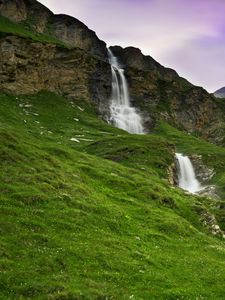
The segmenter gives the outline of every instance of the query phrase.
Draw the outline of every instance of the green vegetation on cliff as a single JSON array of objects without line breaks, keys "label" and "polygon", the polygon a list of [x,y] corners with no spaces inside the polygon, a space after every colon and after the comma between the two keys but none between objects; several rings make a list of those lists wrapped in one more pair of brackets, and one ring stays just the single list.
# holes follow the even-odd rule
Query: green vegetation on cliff
[{"label": "green vegetation on cliff", "polygon": [[224,299],[225,263],[225,246],[223,241],[212,236],[201,220],[201,213],[211,208],[209,199],[187,195],[168,183],[168,168],[173,163],[175,149],[189,153],[202,153],[205,162],[216,169],[215,183],[221,186],[221,196],[225,180],[223,170],[225,159],[225,150],[176,130],[166,124],[161,124],[153,135],[141,136],[130,135],[103,122],[92,108],[79,101],[71,102],[53,94],[44,92],[33,96],[11,96],[0,93],[0,151],[1,177],[0,184],[1,216],[1,237],[0,244],[1,258],[0,299]]},{"label": "green vegetation on cliff", "polygon": [[43,33],[39,33],[35,31],[29,26],[28,25],[26,29],[26,25],[22,24],[15,23],[7,18],[4,17],[0,15],[0,37],[5,35],[6,34],[11,33],[11,34],[25,38],[28,38],[33,40],[36,42],[47,43],[51,43],[55,44],[59,46],[65,47],[65,44],[61,41],[49,35]]}]

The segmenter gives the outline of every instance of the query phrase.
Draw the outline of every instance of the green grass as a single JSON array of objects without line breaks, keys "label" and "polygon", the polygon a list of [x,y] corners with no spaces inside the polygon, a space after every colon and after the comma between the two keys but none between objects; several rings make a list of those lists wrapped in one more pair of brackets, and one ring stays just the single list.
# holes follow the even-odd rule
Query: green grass
[{"label": "green grass", "polygon": [[[165,123],[161,122],[155,130],[155,133],[160,136],[165,138],[175,145],[177,153],[178,152],[189,154],[187,155],[196,154],[202,155],[202,159],[205,165],[209,167],[214,169],[215,173],[210,183],[213,185],[216,185],[218,194],[221,198],[221,200],[214,204],[213,212],[216,216],[223,230],[225,230],[225,174],[225,148],[213,144],[196,137],[189,135],[184,132],[180,131]],[[220,206],[220,209],[217,209],[217,206]]]},{"label": "green grass", "polygon": [[0,16],[0,37],[3,37],[8,34],[12,34],[18,36],[31,39],[37,42],[37,41],[43,43],[52,43],[62,47],[66,47],[64,43],[57,39],[49,35],[43,33],[39,33],[33,30],[32,29],[31,27],[27,26],[27,29],[25,25],[26,24],[23,24],[15,23],[7,18]]},{"label": "green grass", "polygon": [[[224,299],[225,263],[225,246],[223,241],[211,235],[207,228],[203,226],[199,212],[208,209],[208,199],[187,195],[177,188],[170,186],[168,182],[168,168],[173,161],[175,150],[202,153],[207,162],[214,165],[218,173],[217,182],[222,182],[222,167],[217,160],[224,161],[224,149],[186,135],[165,124],[160,125],[155,134],[143,136],[130,135],[105,123],[96,114],[95,110],[84,103],[77,101],[71,102],[53,94],[44,92],[32,96],[11,96],[0,93],[0,165],[1,234],[0,243],[1,258],[0,299]],[[206,158],[209,153],[214,154],[215,166],[212,158]],[[71,137],[79,141],[71,141]]]},{"label": "green grass", "polygon": [[161,122],[155,129],[155,133],[160,136],[165,138],[170,141],[170,143],[174,144],[178,152],[182,152],[190,155],[193,154],[197,154],[202,155],[203,162],[209,167],[215,168],[216,174],[213,178],[211,183],[217,185],[220,190],[221,196],[225,198],[225,147],[220,147],[214,144],[208,142],[196,137],[189,135],[184,132],[180,131],[165,123]]}]

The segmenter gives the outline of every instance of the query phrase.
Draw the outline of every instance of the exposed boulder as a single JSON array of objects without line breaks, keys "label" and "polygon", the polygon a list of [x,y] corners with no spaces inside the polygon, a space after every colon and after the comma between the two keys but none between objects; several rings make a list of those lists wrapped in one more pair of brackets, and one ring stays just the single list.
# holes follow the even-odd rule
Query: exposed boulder
[{"label": "exposed boulder", "polygon": [[205,186],[202,190],[198,192],[198,195],[211,198],[214,199],[220,199],[217,193],[217,189],[216,186],[212,185],[207,185],[209,186]]},{"label": "exposed boulder", "polygon": [[52,32],[55,37],[71,47],[77,47],[85,50],[102,58],[107,59],[107,52],[106,43],[98,39],[98,38],[94,31],[90,30],[88,27],[78,20],[72,17],[65,15],[53,15],[50,20],[51,28]]},{"label": "exposed boulder", "polygon": [[204,225],[210,230],[212,234],[222,238],[225,238],[225,232],[221,230],[221,229],[214,215],[209,213],[209,212],[204,211],[201,216],[201,219]]},{"label": "exposed boulder", "polygon": [[[69,97],[74,96],[79,96],[86,99],[92,99],[94,103],[99,103],[99,108],[105,117],[109,111],[109,106],[111,86],[111,80],[110,67],[108,63],[106,44],[97,37],[95,33],[80,21],[72,17],[64,15],[55,15],[43,5],[35,0],[0,0],[0,14],[16,22],[24,24],[25,28],[31,29],[57,39],[64,43],[68,49],[59,48],[54,45],[44,45],[23,39],[8,37],[1,39],[0,52],[2,59],[0,63],[0,88],[12,92],[22,93],[35,92],[41,89],[49,89]],[[186,80],[182,78],[173,70],[162,66],[151,57],[143,55],[139,49],[132,47],[123,48],[116,46],[111,48],[125,69],[125,74],[128,80],[131,99],[131,104],[136,107],[143,117],[145,126],[147,131],[151,130],[160,119],[165,120],[176,127],[190,133],[196,134],[213,142],[225,145],[225,105],[221,105],[215,97],[209,94],[202,88],[194,86]],[[88,58],[89,62],[83,62]]]}]

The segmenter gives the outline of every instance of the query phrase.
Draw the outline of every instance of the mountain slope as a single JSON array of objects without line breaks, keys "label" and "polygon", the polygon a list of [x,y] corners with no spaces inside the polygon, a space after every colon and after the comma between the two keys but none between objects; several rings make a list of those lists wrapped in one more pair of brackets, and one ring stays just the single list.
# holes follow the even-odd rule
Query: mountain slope
[{"label": "mountain slope", "polygon": [[[173,70],[165,68],[151,58],[141,54],[140,50],[131,47],[124,49],[117,47],[113,49],[125,67],[131,93],[133,104],[141,110],[151,134],[142,136],[132,135],[111,126],[102,120],[109,112],[111,85],[111,72],[105,43],[99,40],[95,34],[79,21],[68,16],[56,16],[35,0],[1,0],[0,5],[0,158],[1,173],[0,177],[1,223],[0,248],[1,254],[0,299],[188,299],[223,299],[225,274],[225,245],[222,235],[213,236],[213,225],[225,230],[225,149],[203,140],[198,135],[224,145],[224,101],[215,98],[181,78]],[[187,194],[173,184],[176,177],[175,151],[190,154],[200,154],[206,166],[214,169],[215,174],[209,183],[216,185],[220,199],[211,199]]]},{"label": "mountain slope", "polygon": [[225,87],[224,87],[220,89],[215,92],[214,91],[214,96],[218,98],[225,98]]},{"label": "mountain slope", "polygon": [[139,49],[132,47],[123,48],[118,46],[111,47],[113,52],[119,59],[125,69],[126,75],[129,81],[129,86],[133,105],[137,107],[147,115],[147,123],[150,116],[150,127],[154,127],[158,120],[162,119],[172,125],[189,133],[200,136],[215,143],[224,145],[225,127],[225,102],[218,103],[214,96],[209,94],[201,87],[195,86],[180,76],[173,70],[162,66],[151,57],[143,55]]},{"label": "mountain slope", "polygon": [[[41,93],[34,96],[22,96],[16,97],[0,94],[1,122],[1,203],[2,208],[1,225],[1,299],[63,299],[93,299],[97,298],[128,299],[153,299],[181,297],[192,298],[201,297],[215,299],[220,299],[223,294],[225,248],[223,242],[212,236],[200,220],[203,212],[207,210],[208,200],[188,195],[177,189],[170,186],[168,182],[168,170],[174,159],[174,147],[159,135],[134,136],[107,125],[96,117],[94,110],[80,101],[70,102],[53,94]],[[113,162],[102,158],[113,146],[114,152]],[[224,149],[218,147],[216,153],[225,160]],[[139,163],[132,162],[134,153]],[[122,146],[123,151],[115,151]],[[141,162],[146,165],[143,169]],[[147,156],[148,151],[153,154]]]},{"label": "mountain slope", "polygon": [[58,40],[62,43],[71,48],[77,47],[89,52],[102,58],[106,58],[107,54],[106,45],[103,41],[99,40],[94,31],[90,30],[87,26],[75,18],[65,15],[55,15],[46,7],[37,1],[35,0],[2,0],[0,3],[0,15],[9,19],[13,22],[17,23],[25,27],[27,31],[34,32],[40,36],[43,34],[52,38],[52,40]]},{"label": "mountain slope", "polygon": [[[109,110],[111,89],[111,70],[108,61],[106,44],[97,37],[95,33],[80,21],[72,17],[64,15],[55,15],[44,6],[35,0],[2,0],[0,4],[0,29],[3,33],[0,42],[0,54],[3,58],[0,64],[0,73],[4,75],[0,83],[0,88],[8,92],[19,92],[18,86],[24,85],[24,77],[27,81],[23,93],[35,93],[43,89],[49,90],[70,98],[77,97],[94,104],[99,110],[103,118],[107,120],[110,114]],[[225,127],[225,103],[218,102],[213,95],[208,94],[203,88],[197,87],[182,78],[173,70],[162,66],[149,56],[144,56],[139,49],[132,47],[123,48],[116,46],[111,48],[125,69],[126,75],[128,79],[132,102],[135,107],[139,108],[143,116],[146,129],[151,132],[158,120],[162,119],[174,126],[215,143],[224,145]],[[33,69],[28,67],[28,63],[37,66]],[[39,50],[41,54],[41,62],[37,57]],[[85,67],[83,63],[83,57],[88,57],[85,61]],[[43,81],[44,77],[50,77],[51,81],[47,79]],[[11,33],[18,36],[12,39]],[[59,71],[67,75],[60,76]],[[33,55],[33,50],[36,46],[36,51]],[[26,74],[34,73],[31,77]],[[12,21],[6,21],[5,17]],[[19,39],[18,35],[24,37]],[[82,60],[81,64],[79,56]]]},{"label": "mountain slope", "polygon": [[32,94],[42,90],[48,90],[71,99],[78,97],[86,102],[90,102],[102,111],[108,106],[108,99],[110,98],[111,86],[111,72],[109,64],[103,60],[100,60],[94,56],[78,48],[69,49],[57,43],[46,43],[46,36],[40,35],[30,37],[30,33],[24,32],[22,34],[27,34],[26,38],[12,34],[4,33],[2,38],[0,35],[0,74],[1,78],[0,83],[0,89],[6,92],[16,94]]}]

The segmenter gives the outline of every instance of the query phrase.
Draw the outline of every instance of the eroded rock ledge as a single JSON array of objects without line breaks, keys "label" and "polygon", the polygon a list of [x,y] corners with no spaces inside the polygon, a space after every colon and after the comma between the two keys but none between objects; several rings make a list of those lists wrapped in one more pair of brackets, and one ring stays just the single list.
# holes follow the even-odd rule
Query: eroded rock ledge
[{"label": "eroded rock ledge", "polygon": [[108,106],[106,99],[109,99],[111,91],[111,70],[109,64],[102,60],[97,59],[93,56],[78,48],[70,49],[62,48],[52,44],[42,44],[31,40],[10,35],[0,39],[0,90],[14,94],[33,94],[43,90],[51,91],[68,98],[78,98],[96,105],[99,108],[103,110],[105,106]]}]

